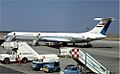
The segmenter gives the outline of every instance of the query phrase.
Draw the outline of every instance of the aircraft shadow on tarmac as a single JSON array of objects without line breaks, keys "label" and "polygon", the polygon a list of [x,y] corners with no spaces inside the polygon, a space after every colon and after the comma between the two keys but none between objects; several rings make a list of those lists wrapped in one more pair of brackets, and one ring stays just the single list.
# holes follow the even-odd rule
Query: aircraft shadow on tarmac
[{"label": "aircraft shadow on tarmac", "polygon": [[106,46],[94,46],[92,47],[90,48],[112,48],[114,47]]},{"label": "aircraft shadow on tarmac", "polygon": [[94,46],[90,47],[85,45],[73,45],[61,46],[57,46],[53,45],[51,46],[47,46],[50,47],[59,49],[61,47],[72,47],[85,48],[113,48],[110,46]]}]

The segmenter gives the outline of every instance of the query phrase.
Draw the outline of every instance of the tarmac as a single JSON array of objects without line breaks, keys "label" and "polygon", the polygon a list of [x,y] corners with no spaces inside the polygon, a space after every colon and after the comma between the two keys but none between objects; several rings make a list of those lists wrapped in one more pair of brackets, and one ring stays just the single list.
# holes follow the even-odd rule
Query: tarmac
[{"label": "tarmac", "polygon": [[[119,43],[120,41],[112,41],[98,40],[100,41],[96,41],[92,42],[93,46],[94,47],[90,48],[81,47],[81,45],[83,45],[82,43],[79,48],[80,50],[81,48],[81,50],[90,54],[101,63],[107,68],[108,68],[109,71],[110,69],[111,74],[119,74],[119,63],[120,59],[119,54]],[[41,71],[36,71],[32,70],[32,66],[31,68],[32,65],[30,61],[29,63],[25,64],[12,63],[8,64],[4,64],[0,63],[0,74],[11,73],[10,71],[12,71],[12,74],[13,74],[13,71],[16,74],[20,74],[18,73],[23,74],[45,74],[47,73],[45,73]],[[45,46],[33,46],[32,48],[36,50],[39,54],[59,54],[59,49],[49,47]],[[75,64],[76,66],[76,62],[73,60],[72,59],[72,58],[60,58],[61,71],[63,71],[65,66],[69,64]],[[1,47],[0,48],[0,53],[3,53],[7,51],[7,50]],[[59,72],[53,72],[55,73],[50,73],[51,74],[59,74]],[[7,68],[8,69],[3,69],[3,67]],[[16,70],[14,71],[11,70]],[[47,74],[48,74],[49,74],[48,72]]]}]

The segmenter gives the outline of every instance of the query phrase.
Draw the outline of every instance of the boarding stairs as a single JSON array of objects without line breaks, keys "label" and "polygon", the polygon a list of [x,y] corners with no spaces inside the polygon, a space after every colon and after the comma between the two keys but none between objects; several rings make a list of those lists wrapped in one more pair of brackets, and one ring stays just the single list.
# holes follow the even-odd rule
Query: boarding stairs
[{"label": "boarding stairs", "polygon": [[11,36],[13,35],[10,36],[5,39],[5,42],[10,42],[14,40],[15,39],[15,35]]},{"label": "boarding stairs", "polygon": [[33,55],[37,58],[39,55],[36,51],[25,42],[18,42],[18,49],[24,49],[32,53],[33,53]]},{"label": "boarding stairs", "polygon": [[25,42],[21,42],[13,41],[11,42],[4,42],[1,46],[6,49],[22,49],[22,50],[31,52],[34,56],[35,55],[36,58],[40,55],[31,47]]},{"label": "boarding stairs", "polygon": [[6,49],[11,49],[18,48],[18,43],[16,41],[8,42],[6,42],[6,41],[2,43],[1,46],[2,47]]},{"label": "boarding stairs", "polygon": [[[85,68],[85,66],[93,72],[97,74],[110,74],[110,71],[100,63],[95,59],[88,53],[86,53],[81,50],[77,48],[71,48],[71,50],[70,49],[69,47],[68,50],[69,50],[71,51],[66,52],[67,53],[68,53],[67,57],[68,56],[70,52],[71,55],[70,55],[79,65],[82,64],[84,65]],[[67,48],[65,49],[66,51],[67,49]],[[64,54],[64,56],[65,56],[65,55]]]}]

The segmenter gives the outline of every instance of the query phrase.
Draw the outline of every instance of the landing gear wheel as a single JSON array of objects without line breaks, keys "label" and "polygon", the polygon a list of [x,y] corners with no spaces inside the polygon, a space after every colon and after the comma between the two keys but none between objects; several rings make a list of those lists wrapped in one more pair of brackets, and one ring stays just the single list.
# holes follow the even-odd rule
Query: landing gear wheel
[{"label": "landing gear wheel", "polygon": [[84,46],[88,47],[92,47],[92,44],[89,43],[91,42],[87,43],[88,44]]},{"label": "landing gear wheel", "polygon": [[28,59],[27,58],[23,58],[22,61],[22,63],[27,63],[28,61]]},{"label": "landing gear wheel", "polygon": [[73,47],[74,46],[77,44],[73,43]]},{"label": "landing gear wheel", "polygon": [[92,44],[90,42],[90,38],[87,38],[88,43],[87,41],[87,47],[92,47]]},{"label": "landing gear wheel", "polygon": [[54,71],[51,69],[48,71],[51,73]]},{"label": "landing gear wheel", "polygon": [[92,47],[92,44],[89,44],[88,47]]},{"label": "landing gear wheel", "polygon": [[5,58],[4,61],[5,64],[9,64],[10,62],[9,58]]},{"label": "landing gear wheel", "polygon": [[65,42],[62,43],[63,46],[67,46],[67,43]]},{"label": "landing gear wheel", "polygon": [[60,68],[57,68],[57,72],[60,72]]}]

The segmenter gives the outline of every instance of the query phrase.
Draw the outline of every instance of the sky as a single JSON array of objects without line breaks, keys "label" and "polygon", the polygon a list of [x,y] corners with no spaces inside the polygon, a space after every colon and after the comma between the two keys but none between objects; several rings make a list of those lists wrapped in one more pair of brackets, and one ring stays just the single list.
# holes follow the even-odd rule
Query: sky
[{"label": "sky", "polygon": [[38,31],[43,31],[47,32],[48,31],[53,32],[51,31],[60,32],[83,32],[87,30],[86,28],[92,29],[99,21],[95,21],[94,18],[97,17],[103,17],[105,18],[110,17],[114,17],[115,19],[116,20],[112,22],[111,25],[108,30],[108,34],[120,34],[119,31],[119,0],[0,0],[0,31]]}]

